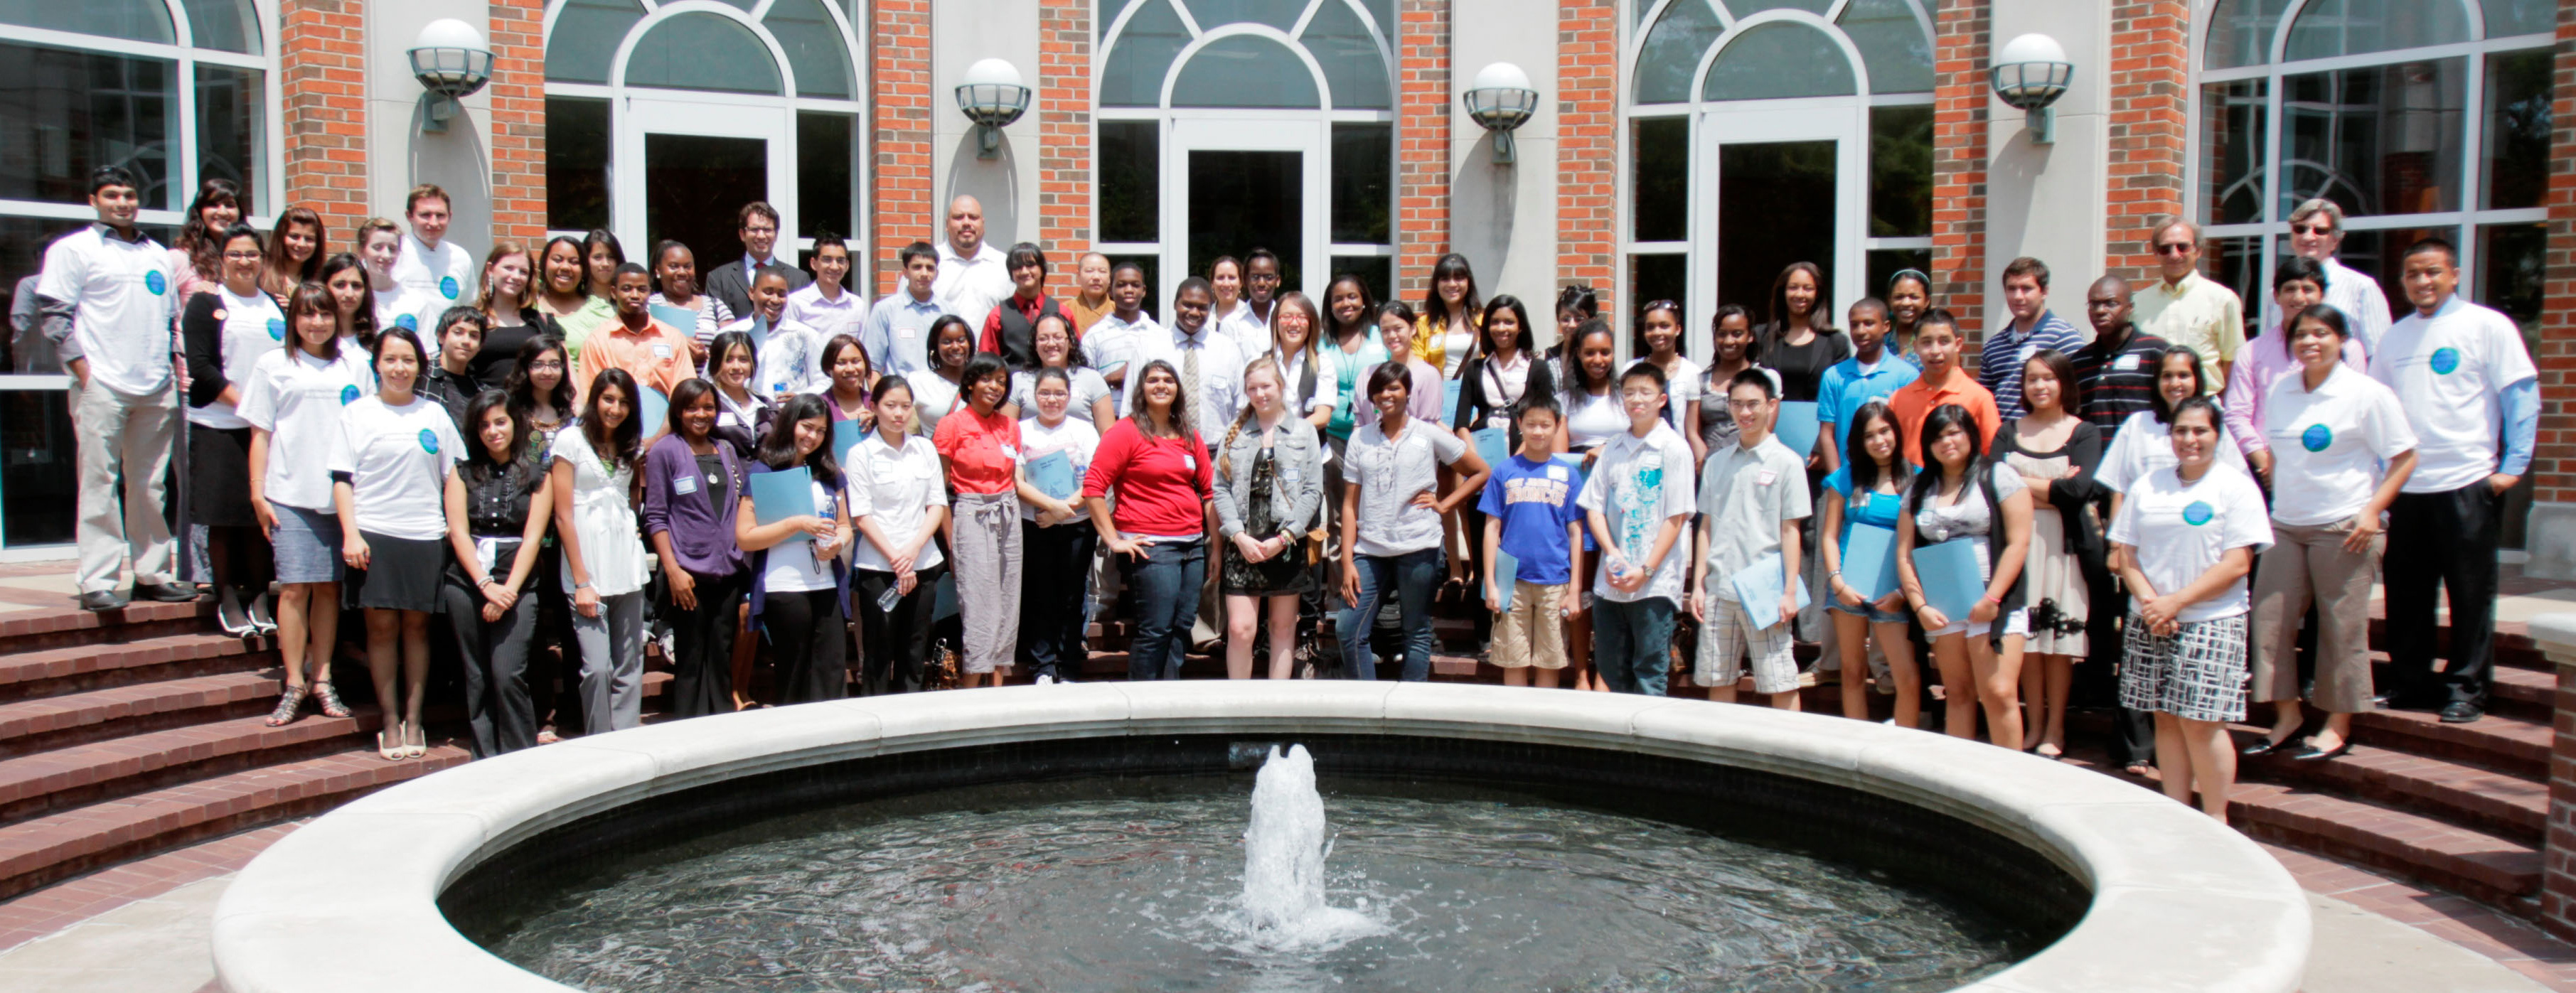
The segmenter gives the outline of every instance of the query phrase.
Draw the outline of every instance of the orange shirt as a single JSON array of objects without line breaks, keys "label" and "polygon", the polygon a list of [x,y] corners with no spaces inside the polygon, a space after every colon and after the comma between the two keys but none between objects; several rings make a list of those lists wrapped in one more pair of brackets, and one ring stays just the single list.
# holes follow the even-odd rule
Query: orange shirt
[{"label": "orange shirt", "polygon": [[941,420],[933,433],[933,447],[946,463],[952,488],[959,493],[992,494],[1012,492],[1016,487],[1016,467],[1019,462],[1019,423],[998,411],[988,417],[976,414],[962,399],[955,413]]},{"label": "orange shirt", "polygon": [[1991,452],[1993,440],[2000,426],[1999,411],[1991,393],[1968,375],[1954,367],[1945,381],[1936,384],[1928,377],[1920,378],[1891,394],[1888,403],[1900,426],[1901,436],[1900,452],[1912,465],[1923,466],[1920,436],[1923,424],[1931,411],[1942,405],[1955,404],[1967,409],[1978,427],[1981,437],[1981,451]]},{"label": "orange shirt", "polygon": [[[586,340],[574,371],[576,389],[581,396],[590,396],[590,386],[600,372],[613,367],[624,370],[636,380],[640,388],[658,390],[667,400],[678,384],[694,375],[689,336],[659,321],[651,319],[643,332],[632,331],[616,320],[596,328]],[[661,425],[646,425],[648,436]]]},{"label": "orange shirt", "polygon": [[1077,338],[1102,317],[1114,311],[1115,303],[1105,299],[1097,310],[1083,304],[1080,295],[1059,299],[1060,311],[1072,320]]}]

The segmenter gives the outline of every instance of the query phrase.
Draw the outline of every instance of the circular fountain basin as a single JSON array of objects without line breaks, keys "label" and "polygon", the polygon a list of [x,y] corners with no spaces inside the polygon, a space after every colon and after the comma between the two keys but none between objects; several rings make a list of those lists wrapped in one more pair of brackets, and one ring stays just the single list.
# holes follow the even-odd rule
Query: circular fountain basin
[{"label": "circular fountain basin", "polygon": [[661,724],[481,761],[359,799],[277,842],[242,872],[217,908],[212,945],[220,980],[233,993],[324,991],[561,991],[571,988],[518,967],[464,936],[440,904],[473,908],[475,894],[543,868],[552,854],[570,862],[650,842],[671,825],[694,820],[694,830],[829,803],[1009,782],[1205,773],[1269,742],[1316,742],[1319,771],[1374,764],[1378,774],[1510,787],[1534,769],[1571,769],[1571,777],[1670,797],[1700,790],[1710,810],[1748,804],[1816,818],[1819,833],[1880,833],[1901,859],[1936,852],[1968,891],[1982,887],[2064,919],[2062,934],[2030,955],[1959,987],[1990,993],[2296,990],[2311,939],[2305,899],[2285,870],[2248,840],[2159,795],[2095,773],[1966,741],[1837,718],[1660,698],[1459,685],[1258,681],[1015,687],[809,704]]}]

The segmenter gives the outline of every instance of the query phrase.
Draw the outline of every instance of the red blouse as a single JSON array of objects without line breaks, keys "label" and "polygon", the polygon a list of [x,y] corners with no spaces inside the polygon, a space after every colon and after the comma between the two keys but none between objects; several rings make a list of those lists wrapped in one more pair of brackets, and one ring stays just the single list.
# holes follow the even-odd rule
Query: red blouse
[{"label": "red blouse", "polygon": [[961,403],[955,412],[940,421],[933,435],[933,446],[946,462],[951,487],[958,493],[990,494],[1011,492],[1015,489],[1020,440],[1019,423],[997,410],[989,416],[976,414],[971,406]]}]

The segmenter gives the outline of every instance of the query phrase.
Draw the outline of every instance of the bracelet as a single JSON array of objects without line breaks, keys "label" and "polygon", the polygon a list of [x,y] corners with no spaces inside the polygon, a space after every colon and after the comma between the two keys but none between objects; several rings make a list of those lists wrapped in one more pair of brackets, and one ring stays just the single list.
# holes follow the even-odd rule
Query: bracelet
[{"label": "bracelet", "polygon": [[487,577],[478,583],[477,588],[479,589],[491,586],[496,585],[496,581],[491,578]]},{"label": "bracelet", "polygon": [[1991,603],[1997,606],[2001,605],[2000,599],[1991,595],[1988,595],[1980,598],[1980,602]]},{"label": "bracelet", "polygon": [[588,582],[575,583],[574,590],[577,591],[591,588],[593,584]]}]

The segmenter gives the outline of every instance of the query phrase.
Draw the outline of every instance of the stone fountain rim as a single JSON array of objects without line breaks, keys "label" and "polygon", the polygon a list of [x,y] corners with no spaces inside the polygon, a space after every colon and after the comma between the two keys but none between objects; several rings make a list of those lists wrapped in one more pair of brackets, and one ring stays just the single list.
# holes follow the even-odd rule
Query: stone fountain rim
[{"label": "stone fountain rim", "polygon": [[436,905],[440,892],[477,863],[527,838],[602,810],[728,778],[887,754],[1042,739],[1167,734],[1377,734],[1467,738],[1633,751],[1745,767],[1877,792],[1979,824],[2055,860],[2094,893],[2086,916],[2050,948],[1961,990],[1976,993],[2294,993],[2304,972],[2312,933],[2306,898],[2290,874],[2252,841],[2161,795],[2095,772],[1969,741],[1834,717],[1657,697],[1446,684],[1336,681],[1195,681],[1014,687],[843,700],[669,722],[476,761],[367,796],[320,817],[269,847],[238,875],[216,908],[212,944],[219,980],[232,993],[571,991],[494,956],[457,933]]}]

